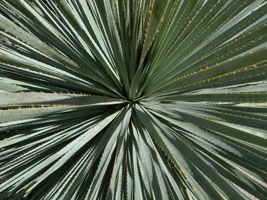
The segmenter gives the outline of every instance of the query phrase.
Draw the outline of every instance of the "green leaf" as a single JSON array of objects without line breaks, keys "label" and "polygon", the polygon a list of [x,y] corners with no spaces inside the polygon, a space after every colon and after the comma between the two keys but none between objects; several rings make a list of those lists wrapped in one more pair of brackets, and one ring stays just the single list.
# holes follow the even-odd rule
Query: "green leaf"
[{"label": "green leaf", "polygon": [[39,199],[98,199],[113,200],[136,199],[223,200],[264,199],[267,195],[267,88],[267,65],[266,52],[267,37],[266,14],[267,2],[263,0],[135,0],[128,1],[118,0],[82,0],[78,1],[62,0],[2,0],[0,4],[0,199]]}]

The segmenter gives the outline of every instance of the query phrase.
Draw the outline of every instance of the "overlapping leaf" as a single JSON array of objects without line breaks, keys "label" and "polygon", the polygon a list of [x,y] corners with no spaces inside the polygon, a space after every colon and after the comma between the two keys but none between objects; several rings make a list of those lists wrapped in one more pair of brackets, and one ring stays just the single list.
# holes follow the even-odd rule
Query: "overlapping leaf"
[{"label": "overlapping leaf", "polygon": [[267,194],[267,77],[267,33],[267,3],[263,0],[224,0],[135,0],[131,1],[117,0],[13,0],[1,0],[0,5],[0,199],[187,199],[265,199]]}]

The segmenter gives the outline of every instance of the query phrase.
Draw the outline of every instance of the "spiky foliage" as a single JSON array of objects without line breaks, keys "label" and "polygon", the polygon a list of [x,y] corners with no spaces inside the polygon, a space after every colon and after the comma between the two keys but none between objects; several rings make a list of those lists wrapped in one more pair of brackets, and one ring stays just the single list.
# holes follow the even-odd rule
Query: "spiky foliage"
[{"label": "spiky foliage", "polygon": [[266,158],[267,101],[266,18],[267,3],[263,0],[82,0],[49,0],[45,1],[1,0],[0,5],[0,97],[0,199],[45,199],[117,199],[154,199],[161,200],[194,199],[213,200],[228,199],[235,200],[255,198],[261,200],[266,198],[267,163]]}]

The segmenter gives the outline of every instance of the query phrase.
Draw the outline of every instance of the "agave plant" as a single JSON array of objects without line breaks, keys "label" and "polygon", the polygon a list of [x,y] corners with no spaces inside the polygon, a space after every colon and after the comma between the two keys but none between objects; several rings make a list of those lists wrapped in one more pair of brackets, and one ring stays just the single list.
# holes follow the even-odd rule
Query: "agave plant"
[{"label": "agave plant", "polygon": [[267,103],[267,33],[267,3],[262,0],[83,0],[0,0],[0,196],[0,200],[21,199],[65,199],[83,199],[90,200],[99,199],[174,200],[191,199],[216,200],[265,199],[267,195]]}]

